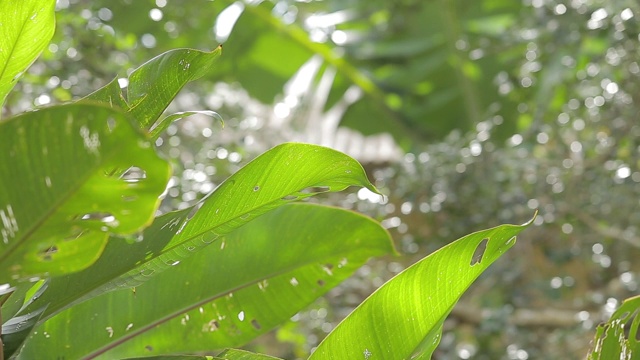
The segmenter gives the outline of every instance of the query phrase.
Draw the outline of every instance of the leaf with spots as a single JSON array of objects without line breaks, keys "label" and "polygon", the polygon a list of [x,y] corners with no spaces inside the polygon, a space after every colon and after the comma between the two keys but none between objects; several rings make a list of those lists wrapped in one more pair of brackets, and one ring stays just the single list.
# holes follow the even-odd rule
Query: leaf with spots
[{"label": "leaf with spots", "polygon": [[[37,328],[21,353],[22,358],[31,358],[43,352],[65,354],[71,358],[87,358],[98,355],[107,358],[201,352],[241,345],[281,324],[358,269],[368,258],[394,252],[389,234],[376,221],[350,211],[312,204],[288,204],[257,218],[225,236],[214,245],[193,252],[192,256],[173,263],[170,271],[164,271],[137,287],[135,293],[129,289],[106,293],[59,313]],[[74,319],[87,319],[69,327],[68,322]],[[45,338],[45,333],[58,335],[55,339]]]},{"label": "leaf with spots", "polygon": [[59,275],[80,270],[94,262],[102,251],[110,234],[134,234],[150,224],[159,203],[158,197],[164,190],[170,174],[169,164],[158,157],[149,139],[135,128],[121,111],[102,106],[83,104],[73,104],[52,107],[10,118],[0,124],[0,200],[0,285],[44,275]]},{"label": "leaf with spots", "polygon": [[478,276],[511,247],[515,244],[515,236],[530,223],[523,225],[504,225],[470,234],[438,250],[407,269],[386,283],[362,303],[327,336],[308,360],[335,359],[430,359],[440,340],[444,321],[464,292]]}]

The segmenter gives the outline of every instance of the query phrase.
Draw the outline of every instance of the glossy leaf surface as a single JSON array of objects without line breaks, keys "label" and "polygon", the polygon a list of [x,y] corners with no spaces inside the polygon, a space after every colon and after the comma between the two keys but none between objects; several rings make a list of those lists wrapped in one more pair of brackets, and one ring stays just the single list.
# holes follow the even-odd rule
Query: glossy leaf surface
[{"label": "glossy leaf surface", "polygon": [[[29,358],[43,351],[52,351],[78,359],[103,353],[105,358],[199,352],[241,345],[288,319],[305,306],[347,277],[370,257],[394,252],[389,235],[376,221],[350,211],[310,204],[288,204],[260,217],[222,238],[218,244],[196,251],[187,259],[175,259],[169,271],[164,271],[136,288],[135,292],[129,289],[111,292],[80,304],[55,316],[38,328],[21,354],[22,358]],[[44,332],[57,336],[51,342]]]},{"label": "glossy leaf surface", "polygon": [[309,359],[377,359],[429,359],[440,340],[443,322],[463,293],[484,270],[515,243],[515,236],[527,226],[504,225],[468,235],[440,249],[407,269],[386,283],[368,298],[330,333],[312,354]]}]

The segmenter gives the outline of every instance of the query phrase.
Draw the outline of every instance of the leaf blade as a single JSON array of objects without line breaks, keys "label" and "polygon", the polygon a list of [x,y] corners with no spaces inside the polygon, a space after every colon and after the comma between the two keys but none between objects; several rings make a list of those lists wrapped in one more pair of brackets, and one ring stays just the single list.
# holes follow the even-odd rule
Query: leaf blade
[{"label": "leaf blade", "polygon": [[[350,211],[310,204],[289,204],[262,216],[231,233],[225,238],[225,246],[211,246],[137,288],[135,294],[128,290],[112,292],[83,303],[52,318],[37,329],[38,333],[27,343],[22,355],[26,357],[53,346],[42,334],[62,334],[55,328],[66,327],[68,319],[91,319],[83,325],[99,330],[109,327],[114,331],[110,338],[107,333],[97,336],[82,326],[66,330],[64,335],[55,342],[61,346],[55,352],[86,347],[82,351],[70,353],[73,357],[92,356],[100,354],[107,358],[120,358],[129,356],[158,355],[180,352],[189,353],[219,349],[244,343],[291,317],[298,310],[353,272],[370,257],[393,252],[393,247],[388,233],[375,221]],[[174,285],[174,291],[167,293],[165,284]],[[101,350],[87,355],[92,348]],[[151,300],[155,306],[147,306]],[[340,262],[345,256],[349,260]]]},{"label": "leaf blade", "polygon": [[[124,234],[134,233],[149,224],[159,203],[159,195],[164,191],[170,170],[169,164],[157,156],[149,140],[135,129],[121,112],[102,106],[83,104],[69,104],[23,114],[0,123],[0,186],[5,189],[0,196],[0,235],[0,283],[44,274],[57,275],[78,270],[87,266],[95,260],[105,244],[109,232]],[[128,176],[122,172],[130,167],[138,169],[138,175]]]},{"label": "leaf blade", "polygon": [[[521,226],[511,225],[504,225],[468,235],[440,249],[407,269],[386,283],[367,299],[329,334],[310,357],[309,360],[344,358],[429,358],[439,342],[442,324],[459,298],[472,282],[492,263],[515,243],[515,235],[528,225]],[[487,247],[480,261],[472,266],[476,249],[484,239],[488,239]]]},{"label": "leaf blade", "polygon": [[54,12],[55,0],[26,0],[22,1],[0,1],[0,14],[2,14],[2,24],[0,28],[0,107],[4,104],[5,98],[14,86],[20,76],[36,59],[52,37],[55,29],[55,17]]}]

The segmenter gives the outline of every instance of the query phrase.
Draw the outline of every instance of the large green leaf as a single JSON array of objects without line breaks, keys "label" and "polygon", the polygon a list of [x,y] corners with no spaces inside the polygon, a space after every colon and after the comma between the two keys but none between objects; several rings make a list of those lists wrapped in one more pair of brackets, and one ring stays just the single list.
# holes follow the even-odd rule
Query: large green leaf
[{"label": "large green leaf", "polygon": [[527,224],[521,226],[511,225],[504,225],[468,235],[440,249],[407,269],[386,283],[368,298],[329,334],[310,357],[311,360],[324,359],[409,359],[429,359],[440,340],[443,322],[463,293],[484,270],[515,243],[515,237]]},{"label": "large green leaf", "polygon": [[587,357],[588,360],[606,360],[611,359],[630,360],[637,359],[640,352],[640,296],[636,296],[625,300],[620,308],[615,311],[607,322],[598,326],[596,332],[591,348]]},{"label": "large green leaf", "polygon": [[134,241],[112,238],[99,261],[81,273],[52,279],[48,291],[33,304],[32,309],[48,304],[46,318],[82,298],[111,289],[136,286],[171,266],[176,261],[181,261],[217,240],[221,236],[245,224],[259,215],[291,201],[313,195],[319,191],[340,191],[351,185],[365,186],[373,191],[378,191],[369,182],[363,169],[357,161],[340,152],[316,145],[289,143],[277,146],[255,159],[229,178],[204,200],[200,208],[190,220],[186,221],[189,213],[197,209],[187,209],[160,217]]},{"label": "large green leaf", "polygon": [[55,19],[54,12],[56,0],[23,0],[19,1],[7,0],[0,0],[0,107],[4,104],[5,98],[14,86],[21,75],[39,55],[49,42],[54,33],[55,27]]},{"label": "large green leaf", "polygon": [[116,79],[104,87],[86,97],[85,100],[104,102],[108,103],[112,106],[117,106],[129,112],[142,129],[149,131],[156,123],[162,113],[181,89],[189,82],[200,78],[210,71],[215,60],[220,56],[222,47],[220,46],[210,52],[206,52],[193,49],[177,49],[166,52],[148,61],[129,74],[126,97]]},{"label": "large green leaf", "polygon": [[0,199],[0,284],[43,274],[58,275],[79,270],[93,263],[104,247],[109,233],[133,234],[151,223],[159,201],[158,197],[165,189],[170,173],[169,164],[158,157],[149,140],[132,126],[124,114],[109,107],[77,104],[53,107],[23,114],[0,123]]},{"label": "large green leaf", "polygon": [[55,316],[36,329],[20,354],[21,358],[31,358],[45,352],[64,354],[70,358],[84,358],[102,354],[106,359],[134,356],[200,352],[241,345],[288,319],[305,306],[350,275],[370,257],[394,252],[389,235],[377,222],[356,213],[336,208],[310,204],[289,204],[262,216],[225,236],[218,245],[203,249],[187,259],[176,259],[171,269],[163,272],[136,288],[135,292],[128,289],[108,293],[78,305]]}]

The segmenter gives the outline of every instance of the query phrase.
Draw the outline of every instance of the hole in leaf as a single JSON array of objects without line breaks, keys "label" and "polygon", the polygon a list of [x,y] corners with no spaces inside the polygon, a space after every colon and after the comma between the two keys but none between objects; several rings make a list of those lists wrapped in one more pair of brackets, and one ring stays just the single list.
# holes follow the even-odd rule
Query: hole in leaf
[{"label": "hole in leaf", "polygon": [[152,350],[153,352],[153,347],[150,345],[146,345],[145,348],[146,350],[151,352]]},{"label": "hole in leaf", "polygon": [[258,185],[254,186],[253,191],[256,192],[260,190],[260,186],[256,186]]},{"label": "hole in leaf", "polygon": [[470,266],[473,266],[480,263],[486,250],[487,245],[489,240],[489,238],[484,238],[477,246],[472,257],[470,264]]},{"label": "hole in leaf", "polygon": [[261,329],[261,325],[259,323],[256,319],[252,319],[251,321],[251,325],[257,330],[260,330]]},{"label": "hole in leaf", "polygon": [[52,246],[47,249],[43,251],[40,255],[42,260],[47,261],[51,261],[53,257],[54,254],[58,252],[58,248],[56,246]]},{"label": "hole in leaf", "polygon": [[280,199],[286,201],[290,201],[297,200],[298,198],[298,196],[292,195],[288,195]]},{"label": "hole in leaf", "polygon": [[107,222],[115,220],[115,218],[111,213],[101,212],[91,212],[93,213],[88,213],[81,216],[79,216],[80,220],[96,220],[104,222]]},{"label": "hole in leaf", "polygon": [[107,120],[107,127],[109,132],[113,132],[116,126],[116,120],[110,117]]},{"label": "hole in leaf", "polygon": [[132,166],[122,174],[120,178],[126,182],[129,183],[136,183],[140,181],[141,180],[146,178],[146,172],[140,168],[138,167]]}]

